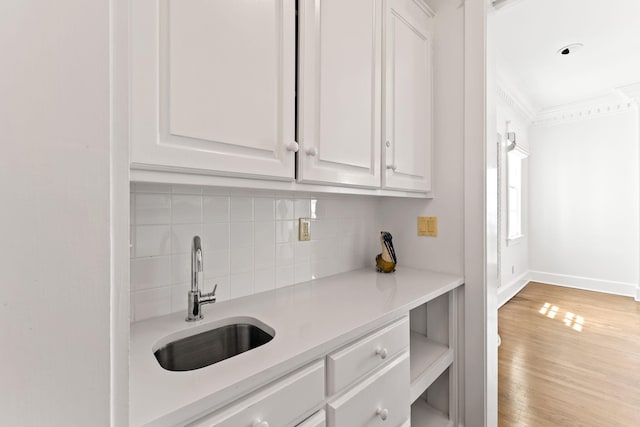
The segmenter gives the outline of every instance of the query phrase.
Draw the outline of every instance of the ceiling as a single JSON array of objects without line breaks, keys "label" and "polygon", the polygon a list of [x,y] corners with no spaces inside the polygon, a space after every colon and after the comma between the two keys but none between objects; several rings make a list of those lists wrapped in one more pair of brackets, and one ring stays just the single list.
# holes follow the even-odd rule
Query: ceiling
[{"label": "ceiling", "polygon": [[[605,95],[615,88],[640,81],[640,0],[514,0],[491,15],[490,30],[495,31],[497,68],[499,77],[505,84],[505,89],[515,90],[530,106],[534,112]],[[557,53],[560,48],[573,43],[583,43],[585,47],[565,57]]]}]

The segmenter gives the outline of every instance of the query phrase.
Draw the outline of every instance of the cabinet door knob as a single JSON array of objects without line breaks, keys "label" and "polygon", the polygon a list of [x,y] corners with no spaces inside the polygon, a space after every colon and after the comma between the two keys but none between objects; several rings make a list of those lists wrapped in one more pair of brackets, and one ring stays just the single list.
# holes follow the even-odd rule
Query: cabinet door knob
[{"label": "cabinet door knob", "polygon": [[293,152],[297,152],[299,149],[299,145],[296,141],[286,144],[286,147],[287,151]]},{"label": "cabinet door knob", "polygon": [[252,427],[269,427],[269,423],[267,421],[263,421],[259,419],[258,419],[254,421]]},{"label": "cabinet door knob", "polygon": [[397,165],[395,164],[389,164],[391,165],[387,165],[386,168],[392,170],[392,171],[396,171],[397,167]]},{"label": "cabinet door knob", "polygon": [[388,149],[391,145],[390,141],[386,141],[386,144],[385,144]]},{"label": "cabinet door knob", "polygon": [[317,148],[313,147],[310,147],[306,149],[306,154],[310,156],[317,156],[318,153]]},{"label": "cabinet door knob", "polygon": [[386,421],[388,417],[389,413],[388,409],[384,408],[378,408],[376,412],[376,414],[382,421]]},{"label": "cabinet door knob", "polygon": [[388,350],[385,348],[379,348],[377,349],[376,350],[376,355],[378,355],[383,360],[387,358],[388,354]]}]

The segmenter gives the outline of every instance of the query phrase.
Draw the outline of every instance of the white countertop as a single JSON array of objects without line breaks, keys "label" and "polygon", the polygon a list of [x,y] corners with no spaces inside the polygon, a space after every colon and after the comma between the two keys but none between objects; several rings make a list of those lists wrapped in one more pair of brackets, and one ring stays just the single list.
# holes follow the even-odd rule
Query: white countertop
[{"label": "white countertop", "polygon": [[[204,321],[187,323],[182,312],[131,324],[130,365],[130,426],[171,426],[202,416],[286,373],[291,371],[406,313],[411,309],[463,284],[462,277],[422,270],[399,267],[397,272],[390,274],[377,273],[374,268],[354,271],[246,297],[203,306]],[[165,337],[177,333],[190,334],[214,328],[232,317],[251,317],[257,319],[276,331],[274,339],[265,345],[201,369],[184,372],[173,372],[162,369],[153,355],[153,347]]]}]

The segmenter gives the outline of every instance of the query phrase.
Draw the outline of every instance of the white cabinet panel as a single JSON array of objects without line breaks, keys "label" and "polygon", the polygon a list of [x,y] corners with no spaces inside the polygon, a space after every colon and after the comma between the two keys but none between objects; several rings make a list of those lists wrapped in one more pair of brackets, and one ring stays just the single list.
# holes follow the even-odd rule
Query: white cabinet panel
[{"label": "white cabinet panel", "polygon": [[402,355],[334,401],[329,403],[327,411],[328,425],[332,427],[388,426],[397,427],[402,425],[410,418],[409,390],[409,356],[407,352]]},{"label": "white cabinet panel", "polygon": [[385,153],[383,157],[384,168],[383,183],[384,188],[414,191],[431,191],[431,156],[433,122],[432,111],[431,14],[415,0],[391,0],[387,2],[385,40],[385,67],[384,71],[385,93]]},{"label": "white cabinet panel", "polygon": [[326,418],[324,410],[320,410],[315,414],[298,425],[297,427],[326,427]]},{"label": "white cabinet panel", "polygon": [[324,400],[324,390],[325,372],[323,362],[318,362],[278,381],[259,392],[234,404],[229,408],[216,413],[190,425],[190,427],[252,427],[285,426],[290,425],[318,407]]},{"label": "white cabinet panel", "polygon": [[381,0],[301,0],[299,5],[300,39],[299,74],[299,140],[301,147],[298,157],[298,179],[302,182],[315,182],[368,187],[380,187],[381,71]]},{"label": "white cabinet panel", "polygon": [[294,174],[295,126],[295,0],[262,1],[258,0],[137,0],[131,3],[131,161],[134,168],[166,169],[187,169],[197,173],[265,177],[293,180]]},{"label": "white cabinet panel", "polygon": [[339,391],[362,376],[381,366],[398,354],[409,347],[409,320],[407,316],[403,319],[367,336],[343,349],[328,355],[327,360],[327,391],[330,396]]}]

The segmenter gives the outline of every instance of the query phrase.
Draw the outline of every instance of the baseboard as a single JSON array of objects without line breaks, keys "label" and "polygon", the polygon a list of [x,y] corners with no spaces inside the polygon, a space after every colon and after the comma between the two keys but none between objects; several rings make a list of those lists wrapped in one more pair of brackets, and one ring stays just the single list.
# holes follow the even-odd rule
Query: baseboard
[{"label": "baseboard", "polygon": [[639,286],[636,290],[635,301],[636,301],[640,302],[640,288]]},{"label": "baseboard", "polygon": [[530,279],[530,275],[529,271],[526,271],[508,284],[499,288],[498,293],[498,308],[501,307],[518,293],[529,283]]},{"label": "baseboard", "polygon": [[530,271],[530,281],[538,282],[560,286],[605,293],[625,296],[634,297],[638,300],[640,296],[636,283],[631,283],[612,281],[567,275],[536,271]]}]

